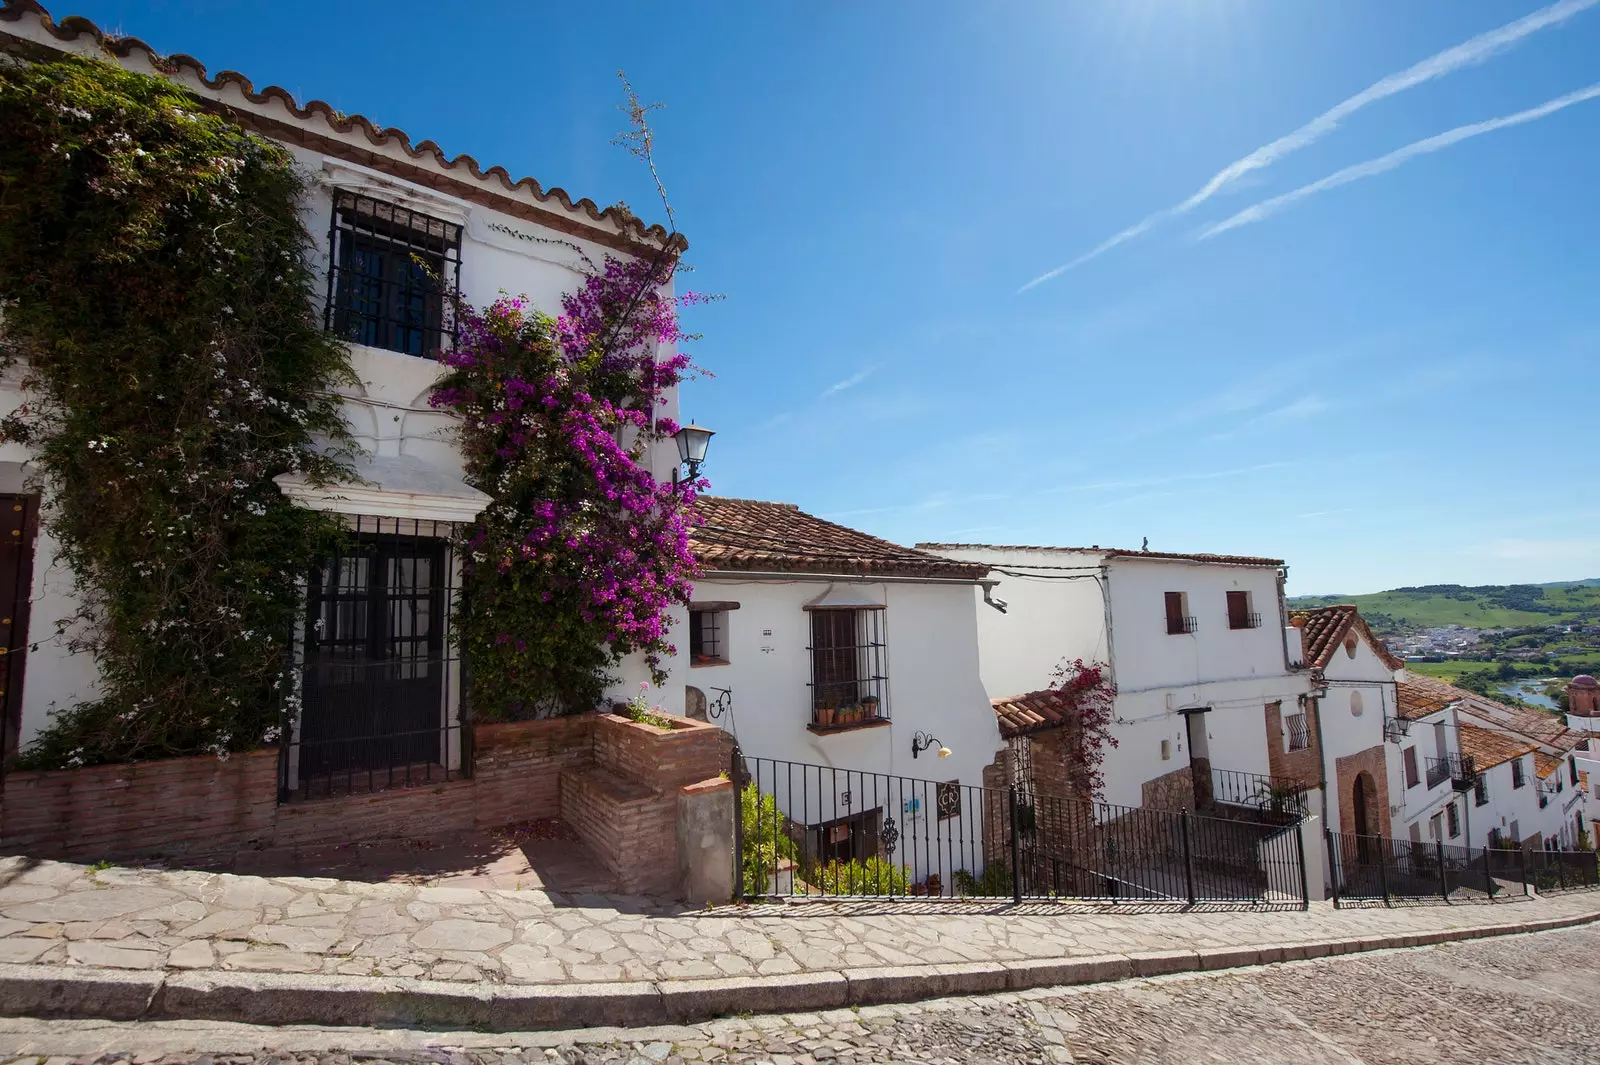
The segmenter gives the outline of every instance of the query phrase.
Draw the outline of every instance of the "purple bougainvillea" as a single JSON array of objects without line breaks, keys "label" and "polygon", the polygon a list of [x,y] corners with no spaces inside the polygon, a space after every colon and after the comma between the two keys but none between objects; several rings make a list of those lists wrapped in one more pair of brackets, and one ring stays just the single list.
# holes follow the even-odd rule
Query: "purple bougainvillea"
[{"label": "purple bougainvillea", "polygon": [[458,310],[459,343],[441,357],[451,371],[433,395],[432,404],[461,416],[460,441],[469,480],[495,500],[466,535],[468,566],[464,602],[456,628],[468,661],[469,699],[478,718],[542,716],[593,709],[611,678],[608,671],[623,654],[642,651],[660,683],[662,658],[676,653],[668,639],[668,607],[688,602],[695,565],[689,549],[690,507],[703,482],[658,481],[646,464],[650,445],[674,434],[679,426],[659,412],[669,391],[694,369],[679,345],[678,307],[703,297],[662,294],[672,265],[607,258],[603,268],[563,300],[559,318],[533,310],[525,297],[502,297],[485,308]]}]

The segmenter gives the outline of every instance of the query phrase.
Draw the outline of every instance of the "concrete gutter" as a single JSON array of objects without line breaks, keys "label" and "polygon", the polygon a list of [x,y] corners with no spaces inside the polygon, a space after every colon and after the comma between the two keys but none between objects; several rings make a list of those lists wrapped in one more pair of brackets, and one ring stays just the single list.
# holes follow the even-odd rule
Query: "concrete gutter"
[{"label": "concrete gutter", "polygon": [[526,985],[465,984],[417,979],[211,972],[134,972],[66,966],[0,964],[0,1015],[115,1020],[215,1020],[268,1025],[419,1026],[508,1031],[685,1024],[737,1013],[809,1012],[858,1005],[905,1003],[948,996],[1088,984],[1189,972],[1210,971],[1395,948],[1426,946],[1452,941],[1556,930],[1600,922],[1600,912],[1576,916],[1460,929],[1359,938],[1312,940],[1265,946],[1231,947],[1002,962],[861,968],[765,977],[644,982]]}]

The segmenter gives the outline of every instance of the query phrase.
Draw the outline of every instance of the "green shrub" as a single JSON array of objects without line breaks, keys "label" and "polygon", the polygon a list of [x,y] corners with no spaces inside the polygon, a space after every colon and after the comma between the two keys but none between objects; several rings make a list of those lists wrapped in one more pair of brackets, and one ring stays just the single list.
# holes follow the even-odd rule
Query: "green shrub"
[{"label": "green shrub", "polygon": [[956,894],[960,896],[1009,896],[1012,892],[1012,880],[1010,870],[1002,863],[996,862],[986,865],[980,876],[975,877],[965,869],[955,871],[952,877],[952,884]]},{"label": "green shrub", "polygon": [[822,866],[817,877],[817,885],[826,895],[905,895],[909,893],[909,870],[907,866],[894,864],[881,858],[873,857],[865,860],[835,861]]},{"label": "green shrub", "polygon": [[784,830],[785,818],[779,810],[774,796],[760,792],[752,782],[742,790],[740,797],[742,833],[741,867],[742,895],[746,897],[763,896],[769,892],[771,879],[784,862],[794,863],[799,852],[795,842]]}]

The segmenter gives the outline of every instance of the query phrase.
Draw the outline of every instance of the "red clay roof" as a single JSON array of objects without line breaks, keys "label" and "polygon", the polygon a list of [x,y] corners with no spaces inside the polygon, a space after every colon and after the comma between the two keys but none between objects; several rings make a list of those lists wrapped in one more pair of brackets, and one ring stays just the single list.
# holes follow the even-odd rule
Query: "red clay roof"
[{"label": "red clay roof", "polygon": [[1003,738],[1008,739],[1061,727],[1072,720],[1072,711],[1060,692],[1051,689],[995,699],[991,702]]},{"label": "red clay roof", "polygon": [[1565,766],[1563,760],[1541,752],[1536,752],[1534,758],[1536,774],[1540,779],[1548,778],[1553,773]]},{"label": "red clay roof", "polygon": [[1408,679],[1397,683],[1398,716],[1410,720],[1423,718],[1473,694],[1433,678],[1417,674],[1408,674]]},{"label": "red clay roof", "polygon": [[1098,547],[1074,547],[1027,545],[1007,545],[960,543],[918,543],[919,548],[930,550],[962,550],[969,549],[1047,551],[1068,551],[1100,554],[1106,559],[1134,559],[1173,560],[1234,565],[1279,567],[1285,564],[1284,560],[1255,556],[1129,550]]},{"label": "red clay roof", "polygon": [[793,504],[703,496],[695,502],[696,527],[690,533],[690,545],[697,559],[708,569],[840,574],[852,576],[896,576],[937,577],[976,581],[988,575],[987,564],[960,562],[889,542],[803,512]]},{"label": "red clay roof", "polygon": [[[161,55],[138,38],[107,33],[82,16],[65,16],[58,25],[36,0],[6,0],[0,11],[0,23],[17,23],[30,15],[53,38],[69,45],[85,35],[93,38],[102,52],[124,59],[141,52],[150,66],[181,82],[177,76],[186,70],[212,91],[235,85],[252,104],[278,101],[297,126],[304,127],[317,142],[308,147],[378,169],[389,169],[395,161],[363,149],[360,140],[346,135],[357,134],[373,147],[398,146],[410,160],[431,161],[444,170],[454,172],[465,186],[481,186],[511,213],[567,231],[580,226],[585,236],[607,245],[641,245],[653,251],[671,239],[680,251],[688,245],[681,236],[670,236],[660,224],[647,227],[622,205],[601,209],[588,197],[575,201],[560,187],[545,190],[531,176],[515,180],[499,165],[484,170],[473,156],[462,154],[449,159],[436,143],[428,139],[414,144],[403,130],[378,127],[362,115],[346,115],[322,100],[312,100],[302,107],[284,88],[272,84],[258,91],[249,79],[236,71],[223,71],[211,78],[202,63],[187,54]],[[434,186],[440,179],[436,172],[418,165],[416,174],[401,174]],[[242,119],[242,114],[222,103],[219,107],[232,118]]]},{"label": "red clay roof", "polygon": [[1352,630],[1365,640],[1382,662],[1391,669],[1404,669],[1404,662],[1390,652],[1380,639],[1375,636],[1354,605],[1342,604],[1308,610],[1291,612],[1290,619],[1301,627],[1301,636],[1307,667],[1320,669],[1326,667]]},{"label": "red clay roof", "polygon": [[1503,763],[1521,755],[1535,750],[1535,745],[1505,735],[1487,728],[1464,724],[1459,727],[1459,743],[1462,754],[1471,756],[1477,769],[1481,771]]}]

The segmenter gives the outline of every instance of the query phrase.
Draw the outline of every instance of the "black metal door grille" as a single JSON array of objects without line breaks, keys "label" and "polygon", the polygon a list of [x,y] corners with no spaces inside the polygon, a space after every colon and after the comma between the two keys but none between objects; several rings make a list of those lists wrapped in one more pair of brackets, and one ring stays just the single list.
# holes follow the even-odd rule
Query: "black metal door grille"
[{"label": "black metal door grille", "polygon": [[292,727],[284,764],[284,791],[305,795],[368,790],[448,778],[470,768],[470,743],[460,714],[460,671],[446,631],[456,598],[449,524],[358,518],[342,551],[312,569],[307,581],[307,621],[301,648],[299,720]]}]

